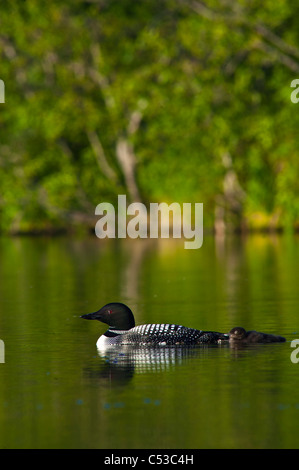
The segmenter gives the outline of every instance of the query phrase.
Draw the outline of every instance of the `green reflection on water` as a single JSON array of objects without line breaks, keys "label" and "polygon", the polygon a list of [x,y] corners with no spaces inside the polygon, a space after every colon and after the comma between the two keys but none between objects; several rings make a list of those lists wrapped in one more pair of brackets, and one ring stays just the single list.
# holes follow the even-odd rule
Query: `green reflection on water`
[{"label": "green reflection on water", "polygon": [[[0,285],[1,311],[0,338],[5,342],[5,364],[0,364],[0,448],[200,448],[257,448],[298,447],[299,398],[298,385],[298,366],[290,361],[290,341],[299,336],[298,317],[299,297],[297,275],[299,244],[297,238],[255,236],[221,241],[206,237],[200,250],[184,250],[183,243],[140,240],[122,242],[64,238],[32,238],[0,239]],[[137,324],[154,322],[177,323],[201,329],[212,329],[225,332],[237,325],[286,336],[288,343],[236,350],[225,346],[138,352],[112,357],[98,355],[94,345],[106,327],[98,322],[82,322],[79,315],[95,310],[109,301],[123,301],[134,310]]]}]

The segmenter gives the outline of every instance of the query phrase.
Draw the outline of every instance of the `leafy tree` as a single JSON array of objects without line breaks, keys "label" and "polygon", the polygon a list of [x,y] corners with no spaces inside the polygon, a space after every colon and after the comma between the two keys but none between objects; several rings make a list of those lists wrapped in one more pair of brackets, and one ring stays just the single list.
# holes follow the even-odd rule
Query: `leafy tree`
[{"label": "leafy tree", "polygon": [[299,76],[298,28],[296,22],[299,7],[293,2],[228,1],[166,0],[158,2],[147,0],[140,2],[108,0],[62,3],[54,0],[44,9],[40,2],[14,0],[2,6],[0,42],[1,65],[0,74],[6,85],[6,104],[0,104],[1,137],[0,142],[0,226],[3,231],[24,231],[58,229],[73,225],[94,226],[94,206],[103,201],[116,202],[117,195],[126,193],[130,201],[204,202],[205,226],[258,228],[262,227],[297,226],[299,219],[298,171],[299,167],[297,139],[298,119],[297,105],[291,102],[291,81]]}]

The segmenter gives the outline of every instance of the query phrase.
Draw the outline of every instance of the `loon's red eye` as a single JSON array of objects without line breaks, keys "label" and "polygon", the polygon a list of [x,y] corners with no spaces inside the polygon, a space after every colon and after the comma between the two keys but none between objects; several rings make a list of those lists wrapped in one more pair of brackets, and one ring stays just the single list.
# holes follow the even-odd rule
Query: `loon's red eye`
[{"label": "loon's red eye", "polygon": [[110,314],[113,312],[111,310],[107,310],[107,313]]}]

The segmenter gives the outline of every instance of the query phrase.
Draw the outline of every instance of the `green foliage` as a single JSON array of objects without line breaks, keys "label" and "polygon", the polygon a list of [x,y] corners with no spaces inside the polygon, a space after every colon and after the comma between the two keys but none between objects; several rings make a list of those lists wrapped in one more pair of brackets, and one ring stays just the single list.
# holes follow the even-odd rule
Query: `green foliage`
[{"label": "green foliage", "polygon": [[[298,105],[291,102],[291,81],[299,76],[298,30],[297,26],[298,6],[290,0],[276,3],[241,0],[234,2],[198,2],[167,0],[160,1],[102,0],[98,2],[49,2],[46,13],[41,2],[13,0],[2,7],[0,22],[1,79],[5,81],[6,103],[0,105],[1,138],[0,143],[0,227],[3,232],[68,227],[74,213],[93,215],[95,206],[104,200],[114,202],[118,194],[127,193],[132,198],[133,192],[117,150],[121,138],[129,144],[133,155],[130,162],[141,198],[145,203],[157,201],[204,202],[205,222],[213,226],[215,209],[219,204],[225,208],[227,221],[238,204],[236,224],[242,221],[254,229],[262,218],[268,226],[296,226],[299,221]],[[237,187],[241,188],[243,196],[239,201]],[[235,184],[228,188],[232,174]]]}]

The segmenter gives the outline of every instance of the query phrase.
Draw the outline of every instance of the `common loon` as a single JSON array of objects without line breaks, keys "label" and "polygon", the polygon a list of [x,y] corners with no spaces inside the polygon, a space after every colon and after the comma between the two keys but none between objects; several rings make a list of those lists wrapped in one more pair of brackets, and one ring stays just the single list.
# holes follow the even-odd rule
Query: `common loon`
[{"label": "common loon", "polygon": [[263,333],[252,330],[253,331],[247,331],[241,327],[236,327],[230,330],[229,337],[229,342],[234,344],[261,343],[286,342],[285,338],[281,336]]},{"label": "common loon", "polygon": [[100,349],[116,345],[162,345],[160,346],[207,344],[216,344],[220,341],[229,339],[229,335],[217,332],[205,331],[189,328],[180,325],[172,324],[147,324],[135,326],[134,316],[129,307],[121,303],[109,303],[96,312],[83,315],[80,317],[89,320],[98,320],[109,325],[109,329],[97,340],[97,348]]}]

